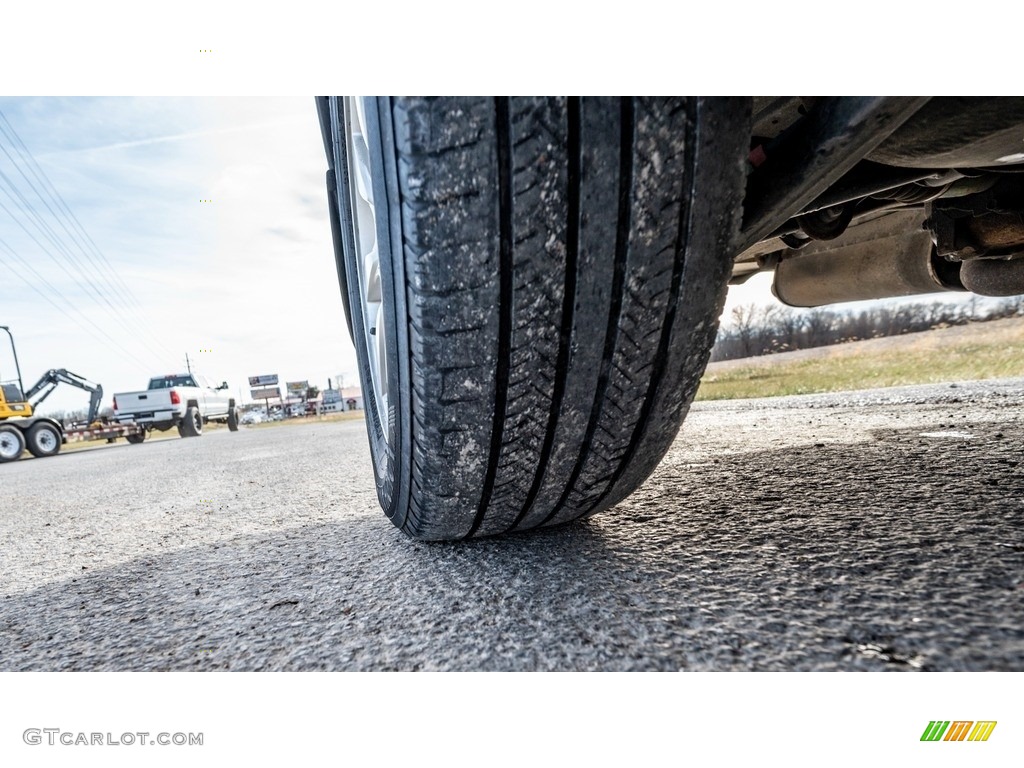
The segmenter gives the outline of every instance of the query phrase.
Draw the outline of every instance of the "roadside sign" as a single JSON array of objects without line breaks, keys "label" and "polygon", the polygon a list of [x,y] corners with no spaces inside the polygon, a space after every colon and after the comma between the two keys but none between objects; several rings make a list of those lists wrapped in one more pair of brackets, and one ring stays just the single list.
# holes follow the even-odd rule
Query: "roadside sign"
[{"label": "roadside sign", "polygon": [[301,381],[297,382],[289,382],[285,385],[290,396],[296,396],[304,399],[308,391],[309,387],[308,381]]},{"label": "roadside sign", "polygon": [[322,403],[325,405],[341,402],[341,392],[337,389],[326,389],[322,391]]},{"label": "roadside sign", "polygon": [[251,397],[253,400],[257,400],[280,399],[280,391],[279,387],[269,387],[271,388],[253,389],[251,391]]},{"label": "roadside sign", "polygon": [[252,376],[248,379],[250,387],[272,386],[278,384],[278,374],[273,374],[271,375]]}]

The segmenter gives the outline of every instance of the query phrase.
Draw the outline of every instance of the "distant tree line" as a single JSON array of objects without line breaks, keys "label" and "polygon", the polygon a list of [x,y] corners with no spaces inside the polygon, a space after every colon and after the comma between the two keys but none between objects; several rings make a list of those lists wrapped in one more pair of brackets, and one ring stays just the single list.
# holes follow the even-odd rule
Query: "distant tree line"
[{"label": "distant tree line", "polygon": [[995,302],[974,300],[961,304],[942,302],[902,304],[893,306],[879,306],[857,312],[847,312],[824,308],[795,309],[779,305],[761,305],[747,304],[734,307],[723,319],[711,357],[712,361],[727,360],[923,331],[937,328],[1024,315],[1024,295]]}]

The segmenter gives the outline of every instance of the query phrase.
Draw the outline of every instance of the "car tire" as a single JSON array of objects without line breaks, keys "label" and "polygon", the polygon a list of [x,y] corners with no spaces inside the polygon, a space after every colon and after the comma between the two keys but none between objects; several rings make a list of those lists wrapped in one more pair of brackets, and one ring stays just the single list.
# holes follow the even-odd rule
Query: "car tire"
[{"label": "car tire", "polygon": [[4,425],[0,424],[0,463],[15,461],[20,458],[25,448],[25,438],[20,430],[10,425]]},{"label": "car tire", "polygon": [[125,434],[125,438],[129,444],[140,444],[144,442],[146,434],[143,430],[142,432]]},{"label": "car tire", "polygon": [[188,407],[178,427],[179,433],[182,437],[194,437],[201,436],[202,430],[202,420],[198,407],[192,406]]},{"label": "car tire", "polygon": [[745,99],[331,98],[320,101],[322,123],[327,126],[340,225],[342,286],[347,288],[378,496],[392,523],[414,538],[429,540],[465,539],[562,523],[610,508],[636,489],[656,467],[682,424],[713,343],[737,237],[749,138],[750,103]]},{"label": "car tire", "polygon": [[237,407],[232,406],[229,410],[227,416],[227,424],[229,431],[234,432],[238,431],[239,427],[239,419]]},{"label": "car tire", "polygon": [[49,457],[59,453],[62,443],[62,437],[58,428],[52,424],[45,422],[40,422],[33,425],[29,430],[25,438],[26,445],[30,453],[37,458]]}]

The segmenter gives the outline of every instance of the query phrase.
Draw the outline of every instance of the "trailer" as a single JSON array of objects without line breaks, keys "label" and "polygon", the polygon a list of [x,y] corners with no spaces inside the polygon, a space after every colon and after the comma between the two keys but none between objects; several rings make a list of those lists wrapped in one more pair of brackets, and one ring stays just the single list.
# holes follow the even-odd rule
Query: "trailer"
[{"label": "trailer", "polygon": [[113,443],[119,438],[124,438],[130,443],[140,443],[145,439],[146,433],[144,428],[138,425],[130,424],[123,425],[104,421],[90,424],[73,425],[65,428],[65,443],[96,440],[105,440],[109,443]]},{"label": "trailer", "polygon": [[[134,425],[108,424],[98,419],[103,390],[101,386],[65,369],[50,369],[28,390],[24,389],[13,336],[7,326],[0,326],[9,335],[17,378],[0,382],[0,463],[19,460],[26,449],[38,459],[56,455],[67,441],[106,439],[109,443],[123,436],[130,442],[141,442],[145,436],[144,430]],[[35,410],[60,383],[74,386],[90,392],[90,405],[86,420],[68,427],[56,419],[35,415]]]}]

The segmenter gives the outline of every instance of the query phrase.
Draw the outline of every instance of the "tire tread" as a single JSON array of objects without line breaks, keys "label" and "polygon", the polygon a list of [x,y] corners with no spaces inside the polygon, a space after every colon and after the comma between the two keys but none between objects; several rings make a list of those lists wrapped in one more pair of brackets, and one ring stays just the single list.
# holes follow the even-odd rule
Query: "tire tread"
[{"label": "tire tread", "polygon": [[[412,98],[389,101],[397,185],[409,344],[411,454],[408,510],[394,520],[413,537],[427,539],[467,538],[562,523],[609,507],[641,483],[667,449],[684,416],[707,358],[724,295],[729,253],[738,227],[745,136],[735,130],[720,141],[700,134],[702,101],[694,99],[516,99]],[[727,181],[711,198],[730,213],[700,219],[690,199],[710,182],[699,177],[701,152],[719,160],[735,153],[737,161],[715,171]],[[749,119],[749,106],[714,107],[728,118]]]}]

